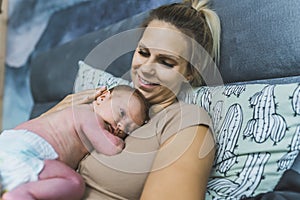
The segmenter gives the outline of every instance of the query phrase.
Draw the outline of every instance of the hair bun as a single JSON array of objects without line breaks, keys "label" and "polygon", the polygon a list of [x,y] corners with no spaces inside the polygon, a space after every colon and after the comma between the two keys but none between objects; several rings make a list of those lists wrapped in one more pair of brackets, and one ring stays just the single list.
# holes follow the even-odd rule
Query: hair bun
[{"label": "hair bun", "polygon": [[190,7],[191,7],[198,11],[201,11],[208,8],[208,4],[209,0],[199,0],[201,1],[197,0],[183,0],[183,3]]},{"label": "hair bun", "polygon": [[213,40],[213,48],[211,54],[211,55],[215,60],[218,63],[220,55],[220,34],[221,30],[220,21],[218,16],[214,11],[209,8],[209,0],[183,0],[183,3],[189,5],[196,10],[204,15],[206,22],[210,30]]}]

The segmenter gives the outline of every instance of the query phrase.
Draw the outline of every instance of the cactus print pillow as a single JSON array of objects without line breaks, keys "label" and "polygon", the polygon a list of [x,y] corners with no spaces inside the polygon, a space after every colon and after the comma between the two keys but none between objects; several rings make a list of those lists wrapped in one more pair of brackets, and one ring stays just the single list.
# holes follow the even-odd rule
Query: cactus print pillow
[{"label": "cactus print pillow", "polygon": [[[212,118],[214,127],[217,146],[216,157],[211,177],[208,184],[206,199],[239,199],[266,192],[271,191],[277,183],[283,172],[291,166],[298,153],[300,146],[300,86],[297,82],[290,84],[235,84],[213,87],[207,87],[207,86],[195,88],[188,94],[181,97],[188,103],[198,104],[206,109]],[[85,89],[89,89],[105,85],[109,87],[120,84],[131,84],[129,81],[118,78],[104,71],[90,67],[80,60],[78,73],[73,90],[77,92]]]},{"label": "cactus print pillow", "polygon": [[275,85],[259,84],[230,85],[215,87],[198,87],[185,99],[190,103],[198,104],[206,109],[212,117],[214,126],[217,145],[216,157],[211,177],[208,184],[207,199],[239,199],[247,197],[272,190],[277,183],[283,172],[290,167],[298,153],[300,146],[300,85],[295,83],[293,84],[279,84]]}]

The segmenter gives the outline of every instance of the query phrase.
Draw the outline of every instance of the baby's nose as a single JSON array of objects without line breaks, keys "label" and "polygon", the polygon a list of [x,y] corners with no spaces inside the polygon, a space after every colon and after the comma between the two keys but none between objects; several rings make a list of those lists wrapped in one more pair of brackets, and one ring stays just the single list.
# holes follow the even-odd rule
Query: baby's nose
[{"label": "baby's nose", "polygon": [[124,131],[124,126],[122,122],[121,121],[117,123],[117,128],[120,130]]},{"label": "baby's nose", "polygon": [[119,122],[118,124],[117,122],[117,127],[115,131],[115,135],[123,139],[127,136],[127,130],[126,132],[125,128],[123,124]]}]

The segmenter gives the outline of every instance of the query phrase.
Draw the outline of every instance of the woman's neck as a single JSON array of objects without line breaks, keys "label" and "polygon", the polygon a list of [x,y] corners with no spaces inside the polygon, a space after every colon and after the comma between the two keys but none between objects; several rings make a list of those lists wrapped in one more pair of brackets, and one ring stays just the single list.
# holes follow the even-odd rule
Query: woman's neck
[{"label": "woman's neck", "polygon": [[149,116],[150,114],[150,118],[164,109],[169,106],[176,102],[178,102],[177,98],[173,99],[168,101],[162,102],[158,104],[154,104],[151,106]]}]

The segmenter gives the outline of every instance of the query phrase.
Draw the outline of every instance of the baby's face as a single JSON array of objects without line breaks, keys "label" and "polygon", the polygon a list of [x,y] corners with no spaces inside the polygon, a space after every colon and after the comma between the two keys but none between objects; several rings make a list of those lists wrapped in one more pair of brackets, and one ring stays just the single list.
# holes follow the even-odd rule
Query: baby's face
[{"label": "baby's face", "polygon": [[115,135],[119,136],[120,138],[124,138],[133,131],[142,125],[143,125],[144,121],[145,115],[142,111],[142,105],[138,98],[129,92],[125,91],[115,91],[112,93],[108,92],[101,96],[96,99],[93,103],[95,112],[100,115],[103,120],[105,121],[107,130]]}]

